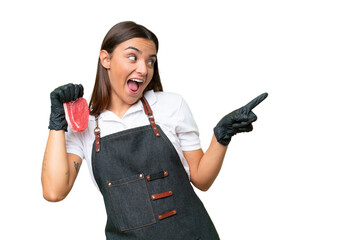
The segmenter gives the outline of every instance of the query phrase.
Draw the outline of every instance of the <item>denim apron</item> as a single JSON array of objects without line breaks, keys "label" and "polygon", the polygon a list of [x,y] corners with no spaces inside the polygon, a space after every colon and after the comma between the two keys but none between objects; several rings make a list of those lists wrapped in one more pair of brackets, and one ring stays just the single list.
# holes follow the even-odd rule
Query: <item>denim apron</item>
[{"label": "denim apron", "polygon": [[211,240],[220,239],[213,224],[201,201],[195,193],[191,185],[186,172],[174,147],[159,126],[155,124],[151,109],[144,96],[141,100],[143,104],[145,113],[149,116],[150,125],[135,128],[119,132],[100,138],[100,130],[96,116],[95,139],[92,152],[92,166],[95,179],[103,196],[107,214],[107,222],[105,230],[107,240],[128,239],[148,239]]}]

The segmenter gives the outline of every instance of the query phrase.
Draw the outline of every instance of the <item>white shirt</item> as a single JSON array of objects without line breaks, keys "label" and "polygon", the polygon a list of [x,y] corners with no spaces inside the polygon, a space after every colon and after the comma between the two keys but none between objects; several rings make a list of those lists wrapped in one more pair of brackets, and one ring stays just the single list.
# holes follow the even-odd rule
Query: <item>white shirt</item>
[{"label": "white shirt", "polygon": [[[188,106],[182,97],[178,94],[162,92],[153,92],[152,90],[146,92],[144,95],[152,109],[156,124],[158,124],[171,142],[176,150],[183,165],[190,179],[189,167],[183,155],[182,151],[193,151],[201,148],[198,129],[191,112]],[[100,114],[98,122],[101,133],[100,138],[117,132],[150,124],[147,116],[144,111],[140,100],[129,109],[121,119],[112,112],[107,110]],[[90,115],[87,129],[83,132],[74,132],[69,128],[65,135],[67,152],[75,154],[81,158],[86,160],[89,171],[93,181],[97,187],[92,170],[91,159],[93,143],[95,139],[94,131],[95,125],[95,117]]]}]

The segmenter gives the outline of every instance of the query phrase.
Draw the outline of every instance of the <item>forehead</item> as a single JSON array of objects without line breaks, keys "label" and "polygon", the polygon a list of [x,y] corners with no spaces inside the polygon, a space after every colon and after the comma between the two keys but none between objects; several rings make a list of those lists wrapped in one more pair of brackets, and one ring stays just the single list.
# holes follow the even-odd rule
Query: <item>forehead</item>
[{"label": "forehead", "polygon": [[117,49],[123,50],[132,49],[128,47],[130,47],[138,49],[142,52],[145,52],[149,54],[155,54],[156,52],[156,48],[155,43],[151,40],[143,38],[133,38],[123,42],[117,46]]}]

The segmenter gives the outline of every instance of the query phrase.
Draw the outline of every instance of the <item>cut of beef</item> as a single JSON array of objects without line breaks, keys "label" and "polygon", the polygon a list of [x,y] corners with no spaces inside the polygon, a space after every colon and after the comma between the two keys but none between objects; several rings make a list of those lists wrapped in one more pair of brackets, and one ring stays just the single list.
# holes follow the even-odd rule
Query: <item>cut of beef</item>
[{"label": "cut of beef", "polygon": [[70,128],[74,131],[78,132],[82,132],[87,128],[88,124],[89,114],[89,110],[88,105],[86,99],[82,98],[78,98],[77,100],[69,102],[65,102],[64,105],[65,114],[66,120]]}]

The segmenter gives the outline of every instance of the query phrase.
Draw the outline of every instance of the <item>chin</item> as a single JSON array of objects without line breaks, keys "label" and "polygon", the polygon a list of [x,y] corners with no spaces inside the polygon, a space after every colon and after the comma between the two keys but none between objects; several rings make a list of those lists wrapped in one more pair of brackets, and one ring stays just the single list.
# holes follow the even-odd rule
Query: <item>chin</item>
[{"label": "chin", "polygon": [[128,93],[127,96],[127,100],[128,104],[134,105],[132,104],[134,104],[143,96],[144,90],[142,90],[135,94],[133,93]]}]

